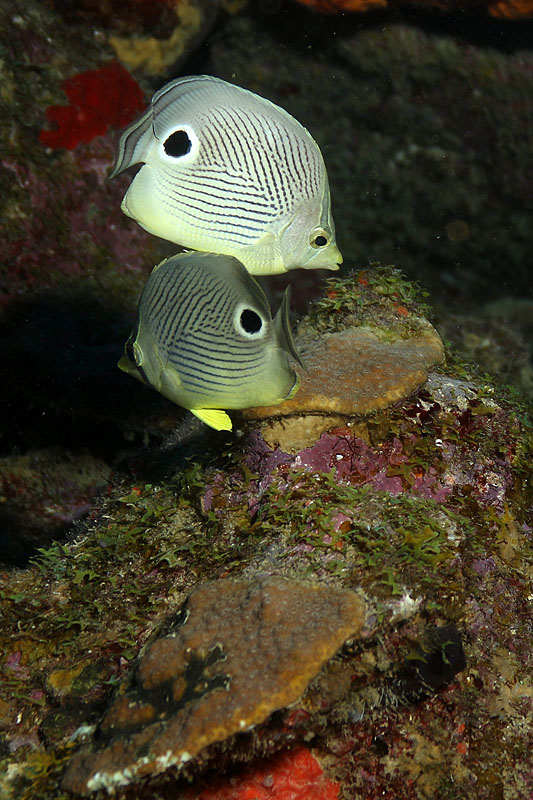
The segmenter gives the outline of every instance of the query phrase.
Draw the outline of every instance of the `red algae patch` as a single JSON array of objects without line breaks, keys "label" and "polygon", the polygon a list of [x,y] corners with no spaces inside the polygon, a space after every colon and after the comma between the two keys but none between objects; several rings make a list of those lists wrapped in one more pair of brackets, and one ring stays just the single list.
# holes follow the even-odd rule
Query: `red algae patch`
[{"label": "red algae patch", "polygon": [[51,106],[46,111],[47,119],[57,125],[57,130],[42,130],[38,136],[42,144],[48,147],[73,149],[81,142],[90,142],[96,137],[107,133],[110,127],[121,128],[133,120],[145,107],[143,91],[127,70],[118,61],[111,61],[98,69],[85,71],[64,80],[63,87],[69,101],[69,106]]},{"label": "red algae patch", "polygon": [[183,607],[167,627],[168,634],[153,642],[139,662],[128,684],[122,687],[100,724],[100,749],[83,750],[72,757],[63,780],[63,788],[82,796],[99,789],[126,785],[144,776],[158,774],[171,767],[179,768],[204,752],[207,747],[265,722],[272,713],[297,701],[309,684],[346,641],[361,632],[365,621],[365,604],[359,595],[351,590],[276,577],[267,577],[243,582],[224,579],[205,584],[191,593]]},{"label": "red algae patch", "polygon": [[318,762],[307,748],[299,747],[248,768],[236,779],[222,781],[218,784],[197,794],[192,792],[186,796],[188,800],[303,800],[339,800],[339,785],[327,778]]},{"label": "red algae patch", "polygon": [[365,327],[352,328],[317,338],[302,354],[306,370],[301,375],[301,387],[294,397],[276,406],[249,409],[243,412],[244,416],[253,419],[293,415],[320,414],[363,416],[381,410],[410,395],[426,381],[429,368],[444,361],[444,348],[439,335],[429,323],[425,321],[418,331],[407,338],[389,340]]}]

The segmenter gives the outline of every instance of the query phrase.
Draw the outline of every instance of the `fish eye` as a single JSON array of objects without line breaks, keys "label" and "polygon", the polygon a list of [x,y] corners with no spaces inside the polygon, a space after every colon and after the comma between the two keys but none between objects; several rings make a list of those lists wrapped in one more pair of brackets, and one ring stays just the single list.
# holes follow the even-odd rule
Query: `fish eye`
[{"label": "fish eye", "polygon": [[192,146],[192,142],[188,134],[185,130],[176,130],[165,139],[163,146],[166,154],[174,158],[179,158],[187,155],[190,151]]},{"label": "fish eye", "polygon": [[245,309],[240,313],[239,321],[242,328],[247,334],[252,335],[260,332],[263,324],[260,315],[251,309]]},{"label": "fish eye", "polygon": [[328,245],[331,239],[331,232],[323,228],[317,228],[312,231],[309,241],[311,248],[319,249]]}]

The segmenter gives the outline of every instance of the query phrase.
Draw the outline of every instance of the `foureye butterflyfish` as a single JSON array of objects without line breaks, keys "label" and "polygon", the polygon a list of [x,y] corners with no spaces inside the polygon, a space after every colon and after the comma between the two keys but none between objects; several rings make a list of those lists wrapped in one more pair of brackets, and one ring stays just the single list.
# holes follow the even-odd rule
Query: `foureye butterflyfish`
[{"label": "foureye butterflyfish", "polygon": [[343,259],[336,244],[327,173],[321,152],[308,130],[282,108],[250,91],[210,76],[202,75],[175,79],[155,94],[147,111],[122,133],[112,177],[135,165],[142,165],[135,175],[122,201],[122,210],[149,232],[189,249],[230,255],[239,259],[251,274],[274,274],[297,268],[324,268],[336,270]]},{"label": "foureye butterflyfish", "polygon": [[207,253],[188,252],[173,256],[156,266],[145,284],[139,303],[135,326],[118,367],[150,386],[175,403],[188,409],[208,425],[218,430],[232,430],[231,419],[222,409],[238,409],[279,403],[293,395],[301,383],[289,361],[289,356],[301,363],[293,341],[288,317],[290,297],[288,288],[274,320],[264,291],[238,260],[232,257]]}]

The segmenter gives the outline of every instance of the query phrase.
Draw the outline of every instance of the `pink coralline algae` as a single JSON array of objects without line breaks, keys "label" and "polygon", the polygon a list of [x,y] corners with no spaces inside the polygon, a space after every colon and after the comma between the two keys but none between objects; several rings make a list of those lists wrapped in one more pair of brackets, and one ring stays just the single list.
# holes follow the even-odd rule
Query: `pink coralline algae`
[{"label": "pink coralline algae", "polygon": [[[429,467],[425,473],[418,472],[410,465],[405,445],[399,438],[394,437],[377,448],[369,446],[366,442],[353,435],[349,428],[338,428],[324,434],[314,446],[301,451],[294,460],[294,466],[325,473],[334,468],[337,476],[342,480],[346,480],[353,484],[370,484],[376,489],[398,494],[408,489],[415,494],[442,502],[451,490],[442,486],[437,480],[435,468]],[[406,477],[410,485],[406,488]]]},{"label": "pink coralline algae", "polygon": [[[270,446],[256,430],[249,435],[246,466],[259,478],[251,508],[257,511],[260,496],[270,485],[276,472],[282,475],[288,471],[302,469],[307,472],[329,473],[333,470],[337,480],[357,486],[368,485],[379,491],[386,491],[393,495],[406,493],[445,504],[453,495],[460,495],[466,490],[473,495],[483,508],[493,508],[503,514],[506,498],[513,485],[513,460],[516,455],[516,443],[510,438],[506,447],[497,445],[507,422],[506,411],[484,404],[476,397],[470,397],[465,408],[453,400],[445,401],[443,392],[448,380],[433,374],[430,388],[442,402],[437,402],[427,390],[423,389],[397,412],[390,433],[382,439],[372,431],[372,423],[339,425],[324,432],[312,445],[290,455],[275,441]],[[483,452],[479,448],[480,439],[484,439]]]},{"label": "pink coralline algae", "polygon": [[107,133],[110,127],[120,128],[132,121],[145,107],[144,96],[142,90],[126,69],[118,61],[111,61],[99,69],[86,71],[73,76],[64,81],[63,88],[69,100],[69,106],[51,106],[46,111],[47,120],[57,123],[57,130],[42,130],[39,135],[40,142],[48,147],[73,149],[81,142],[90,142],[96,137]]},{"label": "pink coralline algae", "polygon": [[[323,434],[315,444],[292,456],[277,448],[272,452],[255,431],[250,436],[250,453],[246,465],[260,477],[256,493],[260,495],[272,482],[274,470],[281,465],[291,469],[304,469],[311,472],[328,473],[334,468],[337,479],[354,485],[370,484],[376,489],[398,494],[407,491],[419,496],[443,502],[453,489],[442,483],[434,466],[429,464],[424,471],[411,464],[407,453],[412,441],[393,437],[376,448],[356,436],[348,427],[334,428]],[[209,503],[205,510],[210,510],[213,503]],[[206,493],[206,500],[211,501],[211,496]],[[257,495],[254,500],[257,507]]]},{"label": "pink coralline algae", "polygon": [[114,273],[136,273],[142,270],[152,257],[153,242],[141,228],[128,228],[126,219],[120,210],[120,200],[124,190],[119,181],[105,185],[105,178],[112,160],[112,148],[107,138],[100,137],[89,144],[80,144],[72,154],[65,153],[64,172],[51,165],[49,170],[40,170],[33,165],[6,158],[0,160],[0,170],[8,173],[4,179],[11,181],[13,205],[19,215],[14,225],[7,230],[4,243],[4,266],[0,291],[0,305],[22,291],[53,286],[65,279],[94,274],[109,275],[111,266]]},{"label": "pink coralline algae", "polygon": [[198,794],[190,794],[186,800],[339,800],[339,786],[325,777],[322,768],[308,749],[301,747],[271,758],[259,767],[246,769],[240,777],[235,780],[228,780]]}]

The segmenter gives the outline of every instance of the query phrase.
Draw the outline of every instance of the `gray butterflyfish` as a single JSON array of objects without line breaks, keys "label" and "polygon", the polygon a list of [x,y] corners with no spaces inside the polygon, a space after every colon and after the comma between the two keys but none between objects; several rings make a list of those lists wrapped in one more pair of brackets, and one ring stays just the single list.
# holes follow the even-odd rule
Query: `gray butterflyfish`
[{"label": "gray butterflyfish", "polygon": [[156,266],[147,281],[140,298],[135,326],[119,363],[121,369],[150,386],[175,403],[188,409],[205,423],[217,430],[232,430],[231,420],[223,409],[237,409],[277,404],[294,395],[300,384],[299,377],[291,365],[290,358],[302,364],[293,340],[289,320],[290,286],[286,292],[278,312],[273,320],[268,301],[261,287],[238,260],[228,256],[190,251],[173,256]]},{"label": "gray butterflyfish", "polygon": [[298,268],[336,270],[343,260],[336,244],[327,173],[321,151],[308,130],[282,108],[250,91],[211,76],[201,75],[175,79],[155,94],[147,111],[122,133],[111,178],[132,166],[140,165],[122,201],[122,210],[149,232],[189,249],[237,257],[251,274],[275,274]]}]

